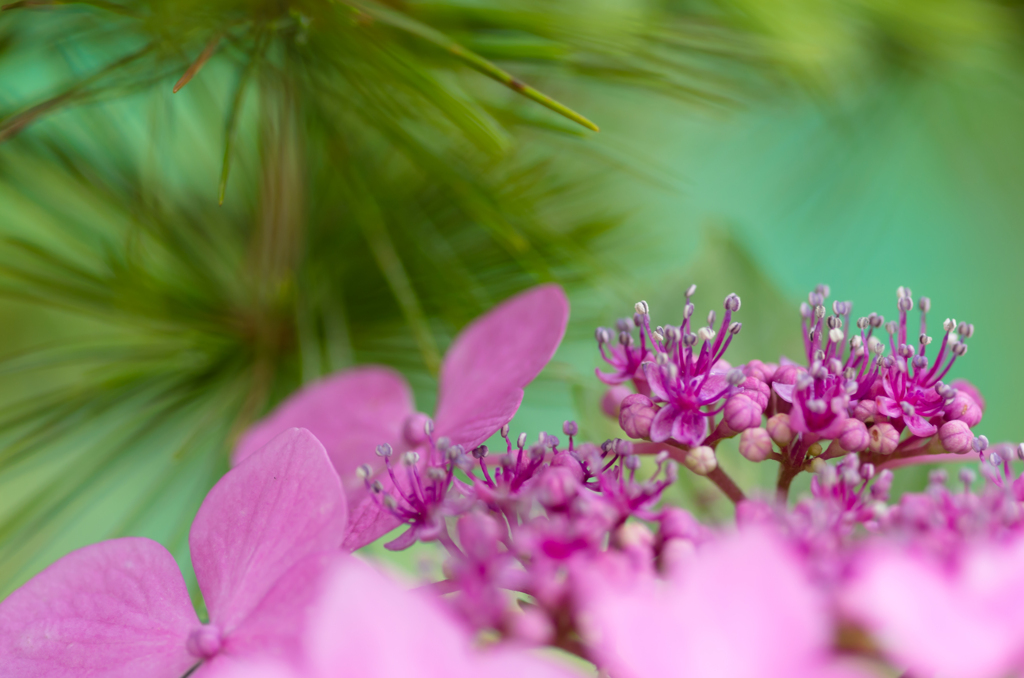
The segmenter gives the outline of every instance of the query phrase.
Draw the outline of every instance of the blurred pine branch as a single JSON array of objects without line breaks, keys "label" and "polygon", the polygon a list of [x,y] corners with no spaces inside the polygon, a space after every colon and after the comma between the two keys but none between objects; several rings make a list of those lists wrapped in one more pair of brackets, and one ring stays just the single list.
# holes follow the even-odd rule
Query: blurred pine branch
[{"label": "blurred pine branch", "polygon": [[592,85],[654,90],[713,105],[734,100],[759,52],[710,16],[642,3],[513,2],[489,3],[147,1],[70,3],[24,0],[0,12],[0,233],[0,315],[12,329],[0,367],[0,594],[69,548],[119,534],[146,534],[167,543],[182,560],[190,517],[209,486],[223,473],[234,436],[306,380],[361,362],[391,363],[420,386],[431,381],[444,347],[460,326],[509,294],[538,281],[593,282],[607,265],[594,245],[617,221],[592,200],[608,176],[638,163],[585,140],[590,119],[561,101],[593,99]]}]

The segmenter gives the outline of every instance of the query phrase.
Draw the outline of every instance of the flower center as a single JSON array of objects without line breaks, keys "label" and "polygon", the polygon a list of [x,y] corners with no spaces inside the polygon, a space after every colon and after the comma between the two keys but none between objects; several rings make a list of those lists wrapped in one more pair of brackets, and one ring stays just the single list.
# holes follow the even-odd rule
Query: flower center
[{"label": "flower center", "polygon": [[187,639],[186,648],[189,653],[198,658],[206,660],[210,659],[218,653],[222,646],[222,637],[220,629],[216,626],[207,623],[192,631]]}]

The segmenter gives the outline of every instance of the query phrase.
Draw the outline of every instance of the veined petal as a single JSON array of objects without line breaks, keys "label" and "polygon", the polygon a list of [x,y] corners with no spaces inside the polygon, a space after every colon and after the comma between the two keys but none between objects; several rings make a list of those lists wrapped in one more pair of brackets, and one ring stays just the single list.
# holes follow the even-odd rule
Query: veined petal
[{"label": "veined petal", "polygon": [[[308,555],[281,576],[263,599],[231,635],[226,638],[221,655],[241,659],[259,658],[263,662],[279,662],[283,665],[300,666],[304,660],[304,638],[309,629],[309,615],[311,607],[322,597],[327,574],[336,563],[352,556],[336,550]],[[218,664],[219,656],[210,665]]]},{"label": "veined petal", "polygon": [[649,385],[653,399],[668,403],[672,400],[662,367],[652,362],[647,362],[643,364],[643,371]]},{"label": "veined petal", "polygon": [[189,633],[200,625],[175,559],[159,543],[143,538],[122,538],[88,546],[64,556],[13,593],[0,604],[0,675],[22,678],[134,678],[141,676],[156,678],[178,678],[198,661],[185,650]]},{"label": "veined petal", "polygon": [[325,448],[347,491],[357,489],[362,484],[356,476],[356,469],[365,462],[377,468],[381,461],[374,453],[377,445],[389,442],[398,453],[404,452],[403,424],[415,411],[410,389],[404,378],[392,369],[376,366],[368,366],[344,371],[307,385],[280,404],[272,413],[249,429],[238,442],[233,455],[233,463],[237,465],[285,431],[292,428],[304,428],[310,431]]},{"label": "veined petal", "polygon": [[441,372],[436,420],[436,435],[449,437],[452,442],[471,449],[489,437],[514,416],[523,396],[523,388],[534,379],[551,359],[564,336],[569,314],[568,300],[559,285],[548,284],[533,288],[511,298],[469,324],[457,337],[445,357]]},{"label": "veined petal", "polygon": [[938,428],[919,415],[914,414],[912,415],[904,415],[903,419],[907,426],[914,435],[922,438],[926,438],[932,436],[937,432]]},{"label": "veined petal", "polygon": [[876,396],[876,407],[878,412],[888,417],[897,418],[903,417],[904,413],[899,403],[892,399],[884,396]]},{"label": "veined petal", "polygon": [[786,384],[778,382],[773,382],[772,388],[779,397],[784,401],[789,403],[793,403],[793,398],[794,384]]},{"label": "veined petal", "polygon": [[672,437],[672,432],[675,419],[679,416],[680,412],[679,408],[671,403],[661,408],[652,421],[651,426],[650,435],[652,442],[662,442]]},{"label": "veined petal", "polygon": [[[388,511],[381,507],[380,503],[368,492],[363,492],[358,503],[353,507],[345,537],[341,547],[346,551],[354,551],[375,541],[400,525],[401,521]],[[394,490],[394,484],[387,475],[382,475],[378,478],[382,484],[384,493]]]},{"label": "veined petal", "polygon": [[213,623],[225,634],[230,633],[260,601],[283,573],[308,554],[339,547],[344,536],[347,519],[347,506],[344,491],[323,447],[311,433],[304,429],[289,429],[230,471],[211,489],[193,522],[189,538],[194,568]]},{"label": "veined petal", "polygon": [[706,438],[708,434],[708,425],[707,418],[698,413],[690,412],[686,412],[675,418],[672,429],[672,438],[682,443],[692,447],[700,445]]}]

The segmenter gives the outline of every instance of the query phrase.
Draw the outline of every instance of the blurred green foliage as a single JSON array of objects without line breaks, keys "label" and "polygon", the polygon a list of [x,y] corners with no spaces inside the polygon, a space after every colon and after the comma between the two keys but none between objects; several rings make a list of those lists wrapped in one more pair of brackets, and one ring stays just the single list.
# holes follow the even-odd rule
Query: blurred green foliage
[{"label": "blurred green foliage", "polygon": [[[728,291],[742,295],[744,328],[729,356],[735,362],[798,352],[797,303],[812,285],[825,281],[860,312],[892,313],[896,285],[933,298],[935,313],[973,322],[979,329],[959,373],[978,383],[991,402],[981,429],[994,439],[1019,438],[1015,376],[1024,372],[1024,357],[1013,349],[1023,321],[1006,311],[1024,241],[1016,220],[1021,211],[1021,9],[1016,3],[975,0],[821,0],[322,2],[59,2],[23,0],[0,13],[0,320],[0,594],[73,547],[125,533],[160,539],[185,563],[189,520],[209,486],[225,471],[231,441],[245,426],[303,383],[355,363],[386,362],[410,376],[421,408],[429,412],[438,357],[460,326],[507,295],[538,281],[557,279],[570,289],[574,311],[568,337],[549,369],[531,386],[514,427],[534,433],[578,417],[586,435],[602,440],[614,430],[599,413],[592,331],[646,298],[657,316],[678,314],[682,289],[696,281],[698,309],[717,308]],[[728,512],[701,478],[687,478],[678,500],[712,518]],[[746,486],[764,483],[772,468],[745,464],[725,449],[722,464]],[[171,91],[202,54],[210,58],[177,95]],[[923,470],[905,474],[904,489],[919,483]],[[585,129],[581,115],[602,127],[597,136]]]}]

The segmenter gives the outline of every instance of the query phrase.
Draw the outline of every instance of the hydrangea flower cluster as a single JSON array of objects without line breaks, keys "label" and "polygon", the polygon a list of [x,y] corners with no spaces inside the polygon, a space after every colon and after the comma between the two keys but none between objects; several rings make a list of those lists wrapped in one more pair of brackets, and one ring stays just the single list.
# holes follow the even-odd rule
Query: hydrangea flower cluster
[{"label": "hydrangea flower cluster", "polygon": [[[0,676],[51,677],[331,678],[337,676],[574,676],[579,670],[535,649],[548,646],[579,657],[613,678],[684,677],[850,678],[893,675],[993,678],[1024,673],[1024,618],[1016,593],[1024,593],[1024,479],[1012,468],[1024,445],[992,444],[974,431],[985,407],[978,390],[965,381],[946,382],[974,327],[947,319],[934,359],[928,355],[927,298],[917,300],[921,326],[916,339],[908,328],[915,304],[909,289],[899,288],[895,322],[874,313],[854,320],[850,301],[828,302],[829,289],[820,285],[801,308],[804,360],[751,361],[734,367],[724,357],[739,329],[740,297],[726,296],[721,323],[714,312],[697,328],[691,286],[680,325],[653,325],[647,302],[637,302],[633,316],[596,332],[608,405],[624,435],[600,443],[583,440],[576,422],[563,422],[559,432],[512,435],[511,424],[528,384],[550,360],[564,335],[570,307],[560,287],[545,284],[509,300],[462,330],[444,359],[434,416],[417,411],[404,379],[384,367],[364,367],[337,374],[301,390],[243,436],[234,452],[234,468],[212,489],[196,517],[190,537],[192,561],[209,618],[197,617],[172,556],[152,541],[131,537],[90,546],[63,557],[0,603]],[[435,543],[444,554],[443,578],[412,590],[350,553],[387,535],[390,551]],[[709,479],[737,504],[735,526],[707,525],[662,499],[683,468]],[[718,444],[737,435],[743,458],[780,465],[774,492],[740,489],[717,463]],[[890,498],[894,473],[909,463],[970,459],[972,452],[982,471],[960,470],[955,484],[939,469],[924,491]],[[790,483],[800,472],[812,473],[810,495],[788,502]]]}]

